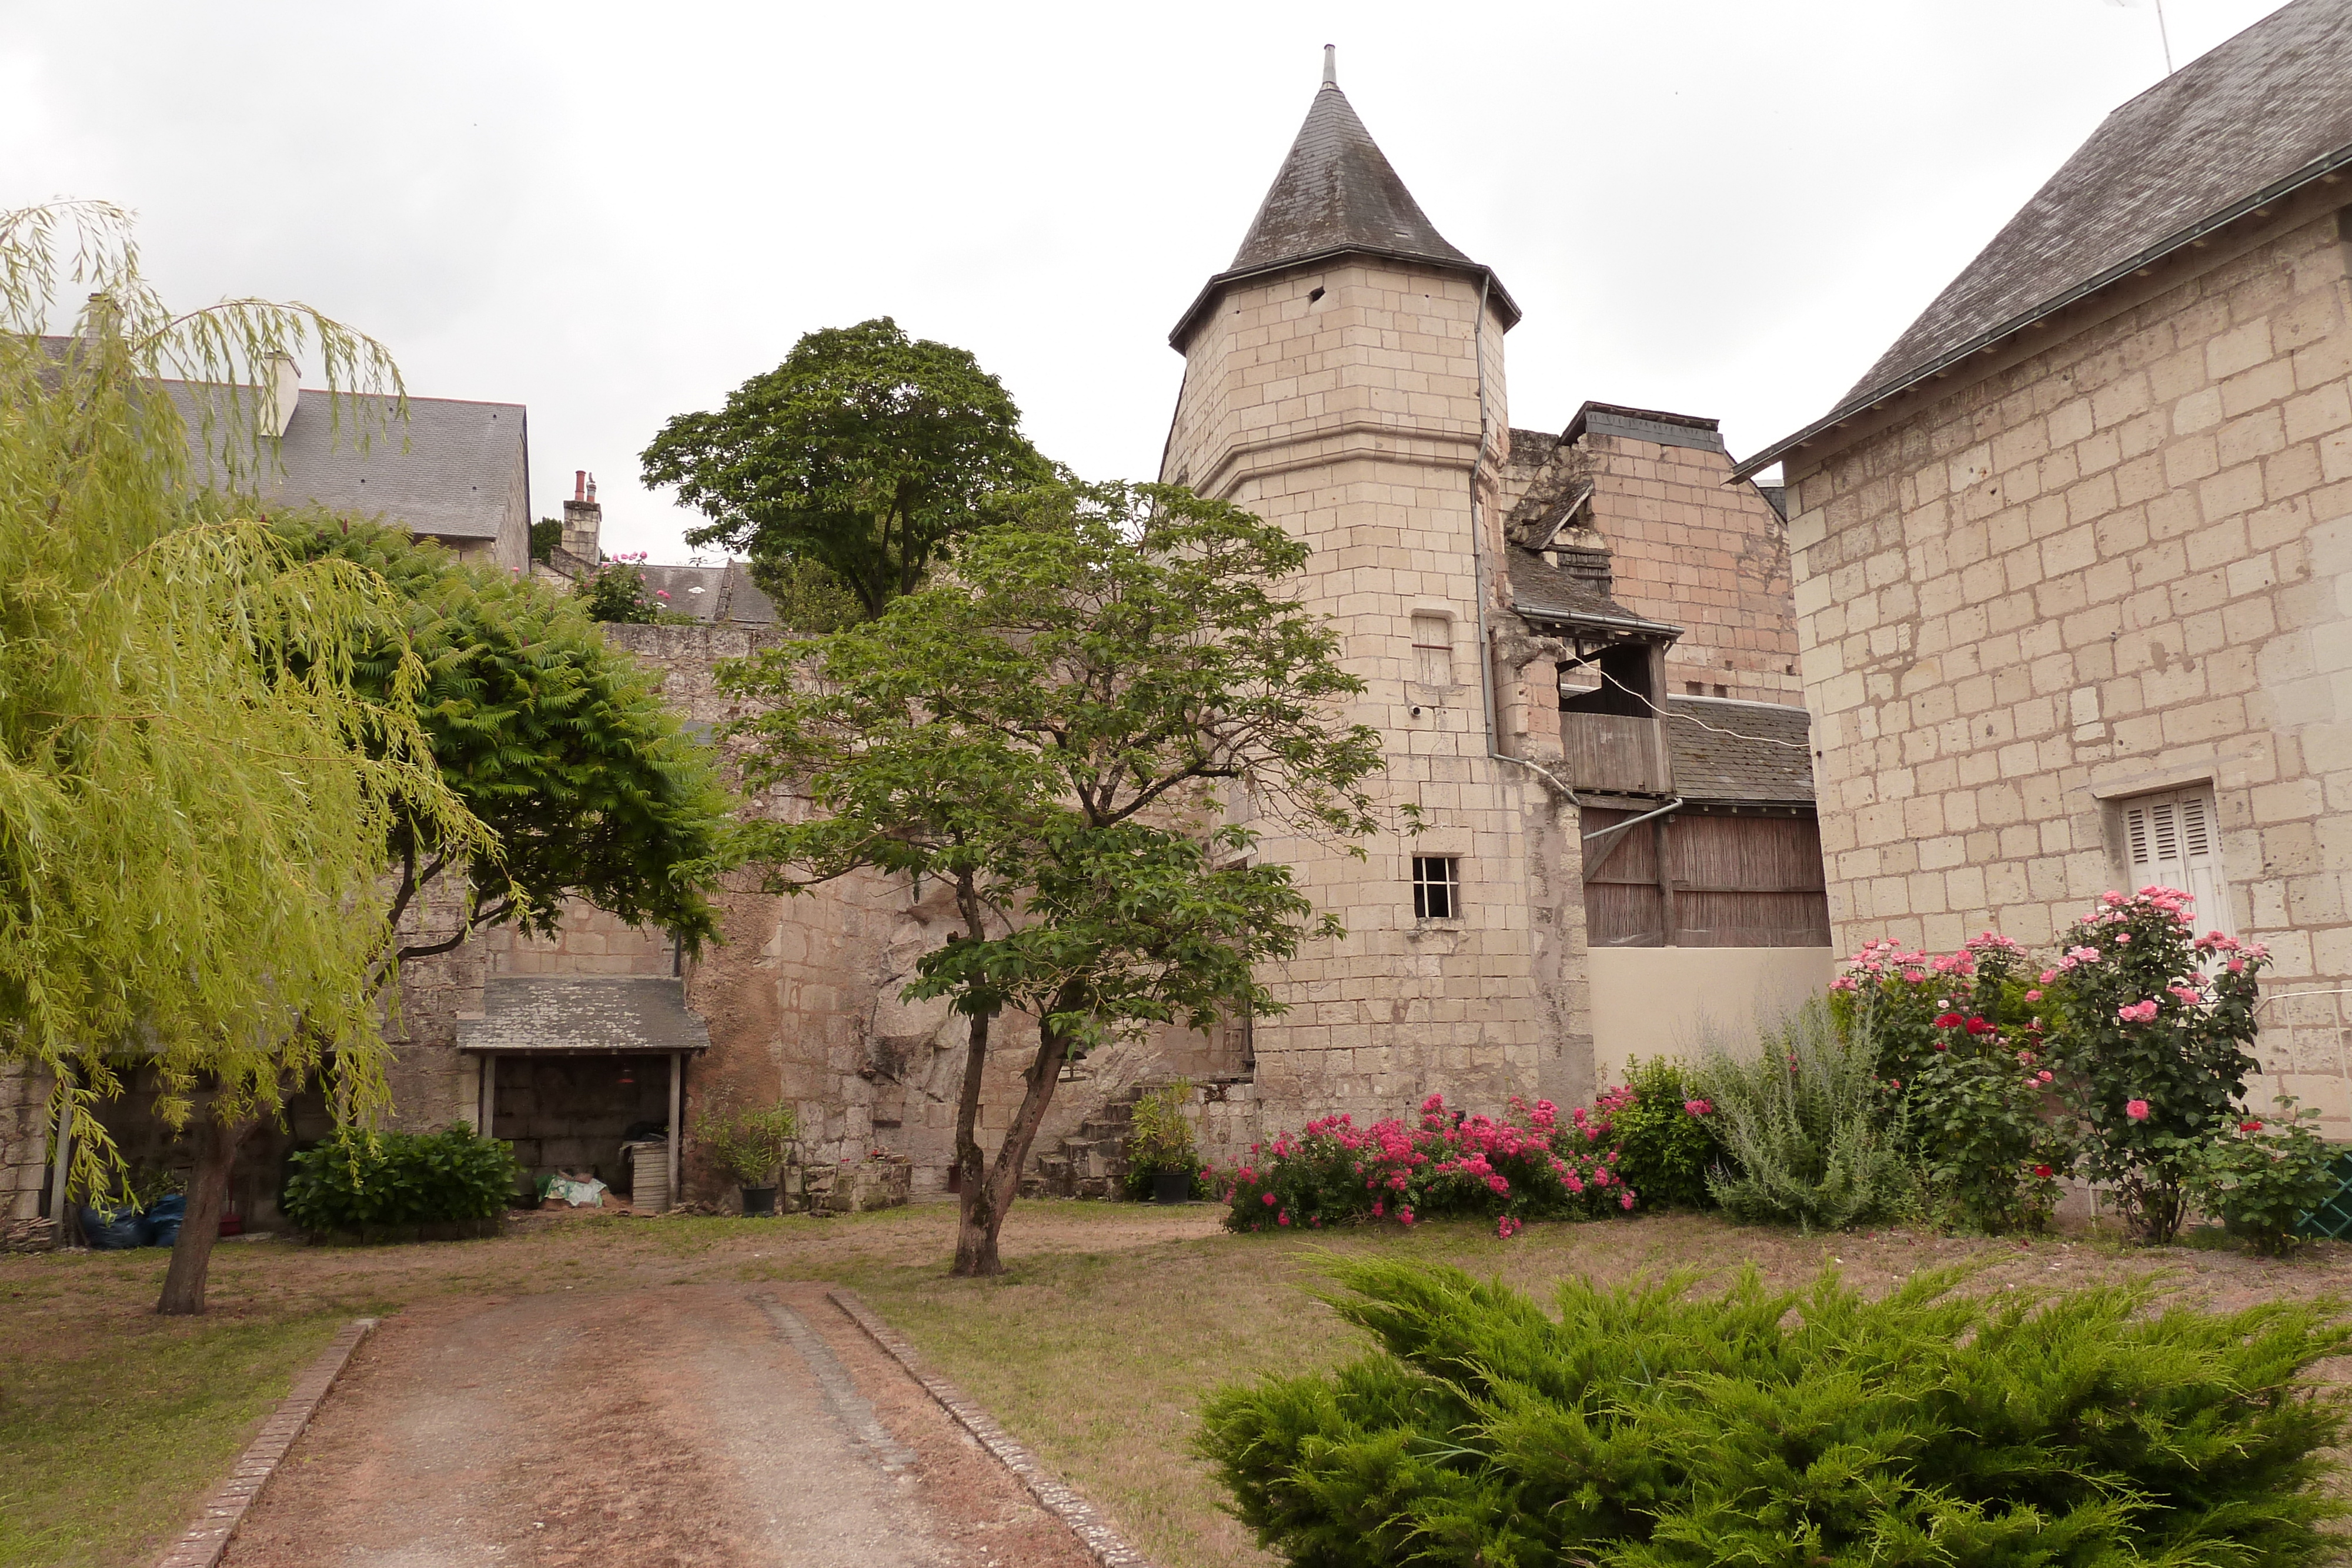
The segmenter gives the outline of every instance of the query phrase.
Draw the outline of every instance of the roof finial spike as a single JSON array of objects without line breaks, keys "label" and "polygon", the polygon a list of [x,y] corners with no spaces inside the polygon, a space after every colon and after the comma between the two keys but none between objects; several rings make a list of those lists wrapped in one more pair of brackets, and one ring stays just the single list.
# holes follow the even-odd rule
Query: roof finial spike
[{"label": "roof finial spike", "polygon": [[1326,87],[1336,87],[1336,46],[1328,44],[1324,47],[1324,56],[1322,85]]}]

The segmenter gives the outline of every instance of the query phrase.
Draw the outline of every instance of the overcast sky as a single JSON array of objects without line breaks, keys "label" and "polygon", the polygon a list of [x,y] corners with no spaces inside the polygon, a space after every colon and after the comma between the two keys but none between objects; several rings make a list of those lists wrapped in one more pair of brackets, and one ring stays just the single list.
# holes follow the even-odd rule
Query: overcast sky
[{"label": "overcast sky", "polygon": [[[1317,89],[1323,43],[1338,44],[1340,85],[1442,234],[1501,277],[1526,313],[1507,344],[1512,422],[1558,430],[1586,398],[1718,416],[1735,454],[1749,453],[1823,413],[2109,110],[2164,75],[2152,0],[1547,0],[1536,5],[591,5],[0,4],[0,208],[68,194],[135,208],[148,271],[178,306],[239,293],[305,300],[385,340],[417,394],[528,403],[535,513],[555,513],[577,467],[595,471],[606,507],[605,547],[682,560],[689,515],[636,484],[636,454],[669,414],[712,406],[810,330],[888,313],[911,332],[969,348],[1010,387],[1039,446],[1094,479],[1153,476],[1181,369],[1165,337],[1204,278],[1227,265]],[[2164,0],[2178,65],[2277,8],[2277,0]]]}]

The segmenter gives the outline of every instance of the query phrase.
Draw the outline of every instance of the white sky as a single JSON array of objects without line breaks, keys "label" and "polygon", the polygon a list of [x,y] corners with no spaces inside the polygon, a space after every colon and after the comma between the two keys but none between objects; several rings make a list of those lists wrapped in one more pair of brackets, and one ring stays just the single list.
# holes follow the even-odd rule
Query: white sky
[{"label": "white sky", "polygon": [[[808,330],[890,313],[909,331],[969,348],[1009,385],[1039,446],[1092,478],[1153,476],[1181,369],[1165,336],[1204,277],[1227,265],[1313,97],[1324,42],[1339,44],[1340,85],[1442,234],[1499,274],[1527,314],[1507,342],[1512,422],[1558,430],[1586,397],[1720,417],[1734,453],[1749,453],[1823,413],[2109,110],[2164,74],[2151,0],[1550,0],[1530,5],[700,5],[0,4],[0,208],[68,194],[136,208],[148,271],[176,305],[244,293],[305,300],[385,340],[416,394],[528,403],[535,515],[553,515],[583,466],[600,478],[607,547],[681,560],[690,515],[636,485],[636,454],[669,414],[713,406]],[[2164,0],[2179,65],[2276,8],[2278,0]]]}]

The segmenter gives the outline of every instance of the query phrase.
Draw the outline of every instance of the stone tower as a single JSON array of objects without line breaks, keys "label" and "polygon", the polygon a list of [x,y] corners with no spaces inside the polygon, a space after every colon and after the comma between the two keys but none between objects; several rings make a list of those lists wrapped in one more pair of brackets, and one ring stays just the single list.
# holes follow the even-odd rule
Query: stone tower
[{"label": "stone tower", "polygon": [[1368,859],[1262,824],[1261,855],[1294,866],[1304,890],[1348,926],[1345,940],[1311,946],[1266,980],[1289,1010],[1254,1022],[1255,1083],[1270,1127],[1331,1112],[1399,1112],[1433,1089],[1475,1107],[1498,1107],[1507,1092],[1567,1100],[1590,1092],[1591,1042],[1583,1015],[1581,890],[1574,870],[1573,809],[1557,804],[1526,761],[1541,761],[1544,726],[1557,747],[1557,706],[1541,676],[1491,652],[1526,640],[1498,597],[1502,542],[1496,487],[1508,441],[1502,340],[1519,314],[1497,278],[1437,234],[1340,92],[1328,49],[1323,84],[1231,267],[1210,278],[1171,337],[1187,361],[1161,478],[1247,507],[1313,546],[1300,597],[1333,620],[1349,668],[1369,685],[1350,716],[1387,737],[1386,800],[1420,806],[1425,831],[1370,841]]}]

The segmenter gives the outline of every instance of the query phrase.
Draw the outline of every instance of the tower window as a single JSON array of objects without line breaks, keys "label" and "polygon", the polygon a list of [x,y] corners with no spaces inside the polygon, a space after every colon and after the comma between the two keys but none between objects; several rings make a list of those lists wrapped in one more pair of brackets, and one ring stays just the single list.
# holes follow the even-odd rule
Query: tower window
[{"label": "tower window", "polygon": [[1448,919],[1459,917],[1458,861],[1452,857],[1412,857],[1412,893],[1414,915],[1417,919]]},{"label": "tower window", "polygon": [[1319,286],[1311,290],[1307,298],[1310,304],[1318,302],[1324,297],[1326,290]]},{"label": "tower window", "polygon": [[1449,686],[1454,684],[1450,619],[1443,615],[1417,613],[1411,618],[1415,681],[1423,685]]}]

